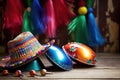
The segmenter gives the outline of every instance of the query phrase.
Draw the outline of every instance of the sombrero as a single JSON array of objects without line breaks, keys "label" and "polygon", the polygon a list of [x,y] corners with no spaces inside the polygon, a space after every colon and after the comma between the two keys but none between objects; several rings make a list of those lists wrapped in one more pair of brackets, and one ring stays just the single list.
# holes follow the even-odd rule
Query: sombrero
[{"label": "sombrero", "polygon": [[20,34],[17,36],[17,37],[12,40],[11,39],[8,43],[8,49],[9,55],[4,57],[0,62],[0,67],[3,68],[13,69],[14,68],[20,67],[28,63],[29,63],[39,57],[40,54],[41,56],[41,54],[46,52],[50,46],[54,44],[54,40],[52,40],[49,42],[44,46],[39,43],[39,42],[34,36],[31,32],[24,32]]},{"label": "sombrero", "polygon": [[58,68],[62,70],[71,70],[73,66],[71,58],[68,56],[69,55],[65,53],[60,47],[52,45],[47,51],[45,55],[46,55],[47,59],[54,65]]},{"label": "sombrero", "polygon": [[95,65],[96,61],[96,54],[95,53],[91,48],[84,44],[75,42],[71,42],[63,46],[62,47],[65,52],[65,53],[69,54],[69,55],[74,61],[85,64],[90,65]]}]

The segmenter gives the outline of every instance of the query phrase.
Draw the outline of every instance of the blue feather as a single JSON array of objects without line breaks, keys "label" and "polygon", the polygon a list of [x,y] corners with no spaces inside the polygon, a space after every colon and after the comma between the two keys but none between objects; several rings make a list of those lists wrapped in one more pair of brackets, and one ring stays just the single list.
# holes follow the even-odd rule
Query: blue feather
[{"label": "blue feather", "polygon": [[93,14],[93,9],[92,8],[88,8],[88,14],[87,19],[87,23],[89,35],[91,39],[90,40],[89,46],[94,46],[92,47],[97,46],[103,45],[106,41],[101,34],[98,26],[95,18]]},{"label": "blue feather", "polygon": [[37,34],[44,34],[45,32],[45,28],[46,30],[45,25],[45,17],[44,13],[45,15],[44,11],[39,2],[39,0],[33,0],[33,2],[31,8],[31,19],[32,17],[33,24],[35,28],[34,33]]}]

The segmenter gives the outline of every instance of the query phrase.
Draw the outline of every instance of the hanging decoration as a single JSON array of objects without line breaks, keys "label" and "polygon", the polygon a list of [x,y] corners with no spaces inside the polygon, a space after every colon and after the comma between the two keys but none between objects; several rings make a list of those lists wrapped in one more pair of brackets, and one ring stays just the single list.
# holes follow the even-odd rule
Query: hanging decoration
[{"label": "hanging decoration", "polygon": [[5,8],[5,12],[3,26],[3,30],[8,33],[10,34],[11,38],[13,38],[20,33],[21,33],[22,27],[23,13],[24,9],[22,4],[21,1],[22,0],[15,0],[17,1],[11,0],[7,0],[6,7]]},{"label": "hanging decoration", "polygon": [[60,27],[67,26],[67,25],[75,16],[75,14],[68,9],[67,5],[66,5],[64,0],[47,0],[45,3],[44,8],[46,12],[46,18],[47,16],[46,25],[47,31],[46,29],[46,34],[48,38],[56,38],[56,33],[58,28]]},{"label": "hanging decoration", "polygon": [[31,9],[32,0],[27,0],[27,4],[28,4],[27,8],[24,10],[23,19],[23,26],[22,30],[23,32],[28,31],[32,32],[34,35],[34,28],[33,23],[31,19],[30,13]]},{"label": "hanging decoration", "polygon": [[44,34],[46,29],[45,25],[46,19],[45,13],[43,8],[42,8],[40,3],[39,0],[33,0],[31,7],[31,12],[30,13],[31,17],[34,27],[34,33],[37,34]]},{"label": "hanging decoration", "polygon": [[54,11],[55,9],[56,23],[57,27],[60,27],[67,26],[70,21],[75,17],[75,14],[68,9],[66,5],[64,0],[51,0],[53,1]]},{"label": "hanging decoration", "polygon": [[85,15],[87,14],[87,7],[86,9],[84,0],[80,0],[79,2],[79,6],[80,6],[78,9],[78,11],[79,15],[75,18],[68,24],[68,28],[69,32],[68,34],[73,35],[72,39],[77,42],[84,43],[84,44],[88,44],[89,40],[89,39],[88,31],[86,23],[86,19]]},{"label": "hanging decoration", "polygon": [[93,47],[103,45],[105,42],[105,40],[101,34],[98,26],[95,18],[93,12],[93,8],[92,8],[94,1],[95,0],[84,0],[86,1],[87,9],[88,7],[87,21],[88,32],[90,37],[90,41],[88,45]]},{"label": "hanging decoration", "polygon": [[47,0],[44,6],[45,8],[46,13],[47,17],[46,25],[47,27],[46,33],[49,38],[53,38],[56,37],[56,24],[55,15],[54,11],[53,2],[52,0]]}]

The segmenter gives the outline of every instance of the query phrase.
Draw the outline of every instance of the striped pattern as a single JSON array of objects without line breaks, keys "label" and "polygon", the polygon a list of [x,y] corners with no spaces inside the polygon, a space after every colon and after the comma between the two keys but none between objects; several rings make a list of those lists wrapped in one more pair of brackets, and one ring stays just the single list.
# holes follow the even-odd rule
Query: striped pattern
[{"label": "striped pattern", "polygon": [[[36,38],[29,32],[26,33],[28,34],[23,33],[18,36],[16,40],[16,38],[13,40],[9,42],[8,43],[8,50],[10,55],[11,61],[11,63],[20,62],[18,61],[23,61],[31,57],[37,56],[36,55],[36,53],[40,52],[44,47],[40,44]],[[21,35],[23,36],[20,36]]]}]

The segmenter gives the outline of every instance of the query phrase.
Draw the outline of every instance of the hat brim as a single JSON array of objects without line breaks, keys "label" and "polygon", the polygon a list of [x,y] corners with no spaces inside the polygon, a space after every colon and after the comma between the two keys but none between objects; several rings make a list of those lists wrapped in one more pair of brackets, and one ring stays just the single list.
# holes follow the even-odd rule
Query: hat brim
[{"label": "hat brim", "polygon": [[[62,46],[62,47],[64,51],[64,52],[68,54],[72,60],[78,63],[82,63],[87,65],[91,65],[91,66],[95,65],[96,61],[96,56],[95,52],[94,54],[92,54],[93,50],[85,45],[80,43],[76,43],[80,46],[81,46],[81,45],[85,47],[87,47],[86,50],[90,50],[91,55],[94,55],[95,56],[94,60],[91,61],[95,61],[94,63],[90,62],[88,62],[88,58],[87,58],[81,57],[81,59],[72,55],[68,52],[66,51],[65,46]],[[74,41],[73,45],[75,43],[76,44]],[[82,59],[84,58],[85,60]],[[83,53],[85,53],[84,51]],[[76,52],[75,54],[77,54]],[[71,42],[71,44],[72,44],[72,43]],[[79,48],[80,48],[81,47],[79,47]]]},{"label": "hat brim", "polygon": [[81,63],[82,64],[94,66],[96,64],[88,63],[86,62],[76,58],[70,55],[69,55],[71,59],[77,63]]},{"label": "hat brim", "polygon": [[81,63],[87,65],[91,65],[92,66],[96,64],[88,63],[86,62],[74,57],[65,51],[64,47],[63,45],[63,49],[65,53],[67,53],[72,60],[78,63]]},{"label": "hat brim", "polygon": [[52,40],[45,45],[42,45],[46,48],[45,49],[41,51],[41,50],[37,52],[35,56],[30,57],[24,60],[13,63],[9,62],[11,61],[11,59],[9,55],[4,57],[4,58],[1,59],[0,64],[0,68],[6,68],[11,69],[20,67],[34,60],[42,54],[43,54],[48,50],[50,46],[54,44],[54,40]]},{"label": "hat brim", "polygon": [[51,46],[48,50],[45,55],[46,55],[47,59],[54,65],[63,70],[71,70],[73,66],[72,61],[69,56],[65,53],[64,52],[62,49],[57,46]]}]

